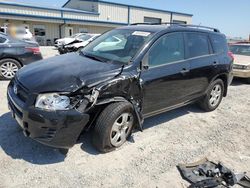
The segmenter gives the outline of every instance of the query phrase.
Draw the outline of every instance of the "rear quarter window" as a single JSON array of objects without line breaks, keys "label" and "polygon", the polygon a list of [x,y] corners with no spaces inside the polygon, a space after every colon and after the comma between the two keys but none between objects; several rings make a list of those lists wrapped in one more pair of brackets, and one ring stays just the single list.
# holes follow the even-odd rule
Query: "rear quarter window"
[{"label": "rear quarter window", "polygon": [[188,54],[187,53],[188,58],[201,57],[199,56],[209,55],[210,53],[208,38],[209,37],[205,34],[201,33],[186,33],[186,42]]},{"label": "rear quarter window", "polygon": [[210,37],[214,53],[218,54],[223,53],[228,51],[228,49],[227,42],[225,37],[220,35],[210,35]]}]

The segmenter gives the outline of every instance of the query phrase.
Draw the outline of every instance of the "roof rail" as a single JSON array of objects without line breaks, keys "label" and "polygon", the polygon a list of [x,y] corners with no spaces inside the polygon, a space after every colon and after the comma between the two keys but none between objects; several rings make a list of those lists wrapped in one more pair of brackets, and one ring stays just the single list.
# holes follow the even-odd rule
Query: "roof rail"
[{"label": "roof rail", "polygon": [[163,25],[176,26],[187,27],[192,28],[203,29],[212,30],[212,31],[220,33],[220,30],[215,28],[204,26],[198,25],[186,24],[176,23],[170,22],[154,23],[147,22],[143,23],[134,23],[129,25]]}]

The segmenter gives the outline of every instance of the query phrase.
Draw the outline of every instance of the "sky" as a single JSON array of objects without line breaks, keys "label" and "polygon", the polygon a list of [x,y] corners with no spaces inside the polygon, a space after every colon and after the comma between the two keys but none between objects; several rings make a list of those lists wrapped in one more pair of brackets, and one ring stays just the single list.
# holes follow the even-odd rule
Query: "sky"
[{"label": "sky", "polygon": [[[239,0],[235,1],[231,0],[105,0],[107,1],[135,5],[143,6],[153,8],[168,10],[193,14],[193,24],[200,24],[206,26],[215,27],[219,29],[228,36],[233,37],[240,37],[248,39],[250,34],[250,0]],[[40,1],[36,0],[7,0],[10,1],[22,2],[27,3],[38,4],[46,6],[51,6],[60,7],[68,0],[44,0]]]}]

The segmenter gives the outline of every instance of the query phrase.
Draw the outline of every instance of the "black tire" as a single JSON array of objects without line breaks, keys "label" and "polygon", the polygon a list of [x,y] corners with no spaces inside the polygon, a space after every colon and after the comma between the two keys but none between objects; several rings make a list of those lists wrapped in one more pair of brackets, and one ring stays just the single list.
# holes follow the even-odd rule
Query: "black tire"
[{"label": "black tire", "polygon": [[17,60],[9,58],[4,59],[0,60],[0,78],[5,80],[9,80],[13,78],[14,76],[12,77],[4,75],[5,74],[3,68],[3,67],[6,63],[10,63],[16,66],[16,67],[18,71],[22,66],[21,65]]},{"label": "black tire", "polygon": [[[224,83],[221,79],[218,79],[216,80],[210,84],[209,88],[206,95],[199,103],[200,107],[205,111],[208,112],[215,111],[213,110],[217,109],[221,102],[223,97],[225,88]],[[219,97],[216,97],[216,103],[212,104],[211,104],[210,100],[212,97],[212,92],[215,90],[213,89],[217,86],[220,86],[221,88],[221,92],[219,93],[221,93]]]},{"label": "black tire", "polygon": [[112,128],[119,117],[125,113],[128,113],[132,115],[133,121],[132,125],[128,131],[127,134],[125,142],[131,135],[132,131],[132,130],[136,121],[132,105],[130,103],[126,102],[121,102],[117,103],[113,103],[107,106],[101,113],[97,119],[96,124],[94,128],[92,138],[92,142],[95,148],[99,151],[103,153],[106,153],[112,151],[118,147],[113,145],[112,145],[111,141],[112,133]]}]

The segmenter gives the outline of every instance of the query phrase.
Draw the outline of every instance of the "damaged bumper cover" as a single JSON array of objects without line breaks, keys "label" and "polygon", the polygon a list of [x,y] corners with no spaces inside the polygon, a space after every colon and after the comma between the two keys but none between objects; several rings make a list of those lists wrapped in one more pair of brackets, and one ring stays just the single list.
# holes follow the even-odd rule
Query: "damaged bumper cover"
[{"label": "damaged bumper cover", "polygon": [[25,136],[29,137],[41,143],[52,147],[69,149],[75,144],[82,131],[85,127],[89,121],[89,115],[85,113],[82,113],[74,109],[63,111],[48,111],[35,108],[34,106],[28,105],[21,100],[15,93],[12,87],[8,87],[8,101],[9,107],[12,112],[13,117],[17,120],[18,123],[22,128]]}]

